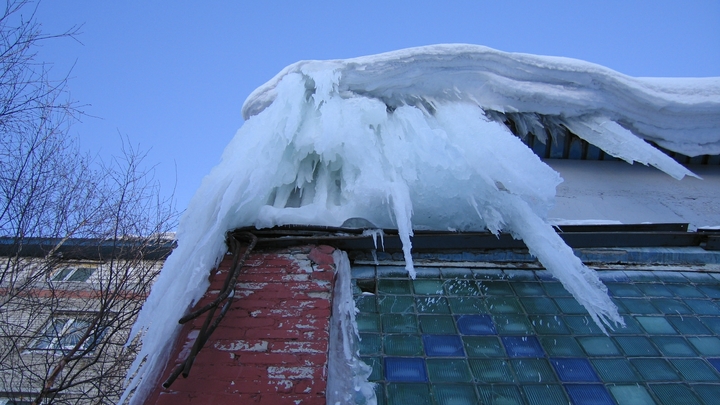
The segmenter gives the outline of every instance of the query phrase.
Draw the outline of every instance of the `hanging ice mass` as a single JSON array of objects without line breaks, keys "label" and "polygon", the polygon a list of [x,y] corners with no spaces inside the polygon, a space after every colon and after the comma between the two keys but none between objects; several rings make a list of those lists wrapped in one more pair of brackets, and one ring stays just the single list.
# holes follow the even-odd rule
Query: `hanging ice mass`
[{"label": "hanging ice mass", "polygon": [[153,370],[166,340],[177,332],[177,321],[187,306],[199,299],[207,287],[207,272],[225,252],[225,231],[245,226],[266,227],[285,224],[341,226],[348,218],[364,218],[379,228],[396,228],[401,236],[408,272],[414,276],[411,253],[413,229],[508,232],[524,241],[534,256],[571,292],[600,326],[623,323],[598,276],[583,265],[545,220],[561,178],[514,135],[503,122],[512,119],[519,134],[554,135],[567,129],[610,154],[628,161],[652,165],[678,179],[693,174],[644,140],[690,155],[720,153],[720,79],[633,79],[597,65],[571,59],[506,53],[471,45],[436,45],[347,60],[329,61],[303,61],[289,66],[249,96],[243,108],[245,123],[223,153],[222,161],[204,180],[177,228],[178,249],[170,256],[133,331],[147,330],[139,362],[146,358],[145,374]]}]

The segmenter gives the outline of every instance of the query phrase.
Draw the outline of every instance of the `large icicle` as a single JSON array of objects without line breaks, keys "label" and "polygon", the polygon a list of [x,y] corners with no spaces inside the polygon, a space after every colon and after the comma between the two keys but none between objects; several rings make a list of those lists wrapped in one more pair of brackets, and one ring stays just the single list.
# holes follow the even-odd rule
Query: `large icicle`
[{"label": "large icicle", "polygon": [[207,289],[207,273],[225,253],[224,232],[242,226],[268,227],[283,224],[342,225],[346,220],[361,218],[379,228],[398,228],[403,244],[408,270],[412,276],[411,238],[413,229],[508,232],[524,240],[534,255],[558,278],[599,324],[622,321],[594,272],[582,265],[545,220],[561,178],[497,120],[504,114],[515,116],[521,131],[539,131],[546,125],[565,125],[589,141],[624,159],[651,164],[678,178],[690,174],[656,153],[642,138],[686,154],[720,153],[720,82],[719,78],[667,81],[631,78],[599,66],[576,60],[506,53],[471,45],[440,45],[342,61],[303,61],[288,67],[249,97],[242,110],[247,120],[226,149],[218,166],[206,177],[183,216],[177,232],[178,247],[169,257],[131,334],[144,334],[142,351],[128,373],[132,378],[125,394],[137,388],[133,401],[140,403],[162,367],[179,330],[177,321]]}]

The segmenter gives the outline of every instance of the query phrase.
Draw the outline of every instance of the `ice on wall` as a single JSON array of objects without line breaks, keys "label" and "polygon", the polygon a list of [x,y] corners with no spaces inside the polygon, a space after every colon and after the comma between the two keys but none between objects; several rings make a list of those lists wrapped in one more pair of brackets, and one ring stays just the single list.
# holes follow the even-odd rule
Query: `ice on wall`
[{"label": "ice on wall", "polygon": [[413,229],[508,232],[524,240],[530,250],[588,311],[599,325],[622,322],[597,275],[578,260],[546,221],[546,216],[553,203],[556,186],[563,180],[501,122],[510,116],[521,135],[528,131],[553,136],[567,128],[616,157],[652,165],[679,179],[691,172],[660,154],[644,139],[686,154],[720,153],[720,79],[649,80],[632,78],[593,64],[570,59],[506,53],[471,45],[438,45],[340,61],[305,61],[289,66],[250,96],[242,109],[246,122],[225,150],[220,164],[206,177],[184,215],[177,232],[178,247],[168,259],[132,332],[144,334],[142,352],[128,374],[133,376],[128,393],[144,379],[135,398],[142,398],[161,370],[179,328],[177,321],[207,289],[207,273],[225,253],[225,231],[244,226],[268,227],[285,224],[340,225],[349,218],[362,218],[381,228],[398,229],[410,275],[414,276],[411,255]]}]

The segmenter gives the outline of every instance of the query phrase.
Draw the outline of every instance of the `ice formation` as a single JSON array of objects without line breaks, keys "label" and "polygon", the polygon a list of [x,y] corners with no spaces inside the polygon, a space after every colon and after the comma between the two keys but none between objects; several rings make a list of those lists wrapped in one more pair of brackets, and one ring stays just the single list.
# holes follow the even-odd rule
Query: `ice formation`
[{"label": "ice formation", "polygon": [[511,118],[521,136],[529,131],[554,136],[566,128],[609,153],[630,162],[648,163],[679,179],[693,174],[642,139],[688,155],[720,153],[720,78],[659,80],[632,78],[597,65],[571,59],[506,53],[472,45],[438,45],[346,60],[296,62],[250,95],[242,109],[246,122],[227,147],[220,163],[204,180],[183,217],[177,232],[178,248],[170,255],[132,332],[144,334],[142,352],[131,369],[128,392],[143,380],[135,398],[142,398],[165,362],[179,328],[177,321],[207,289],[207,273],[225,252],[225,231],[244,226],[268,227],[285,224],[340,225],[349,218],[362,218],[379,227],[399,230],[409,273],[414,276],[410,252],[413,229],[505,231],[523,239],[531,251],[589,312],[598,325],[622,322],[596,273],[585,267],[545,220],[561,178],[529,149],[501,122]]}]

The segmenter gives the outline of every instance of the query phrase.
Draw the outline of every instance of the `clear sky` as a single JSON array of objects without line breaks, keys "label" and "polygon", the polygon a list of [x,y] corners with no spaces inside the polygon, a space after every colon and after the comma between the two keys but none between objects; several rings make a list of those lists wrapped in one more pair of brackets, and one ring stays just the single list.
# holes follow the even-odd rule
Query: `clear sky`
[{"label": "clear sky", "polygon": [[336,1],[148,1],[44,0],[37,15],[46,33],[60,32],[74,25],[82,25],[78,41],[63,39],[45,43],[38,57],[51,64],[58,77],[72,68],[69,90],[87,114],[70,132],[80,140],[81,147],[105,159],[120,148],[120,134],[150,151],[146,162],[155,165],[155,174],[166,193],[174,189],[179,210],[185,208],[204,176],[218,163],[223,149],[243,122],[240,111],[245,97],[287,65],[302,59],[330,59],[354,57],[416,46],[443,43],[472,43],[507,51],[571,57],[597,63],[631,76],[720,76],[720,0],[677,0],[487,1],[394,1],[390,0]]}]

